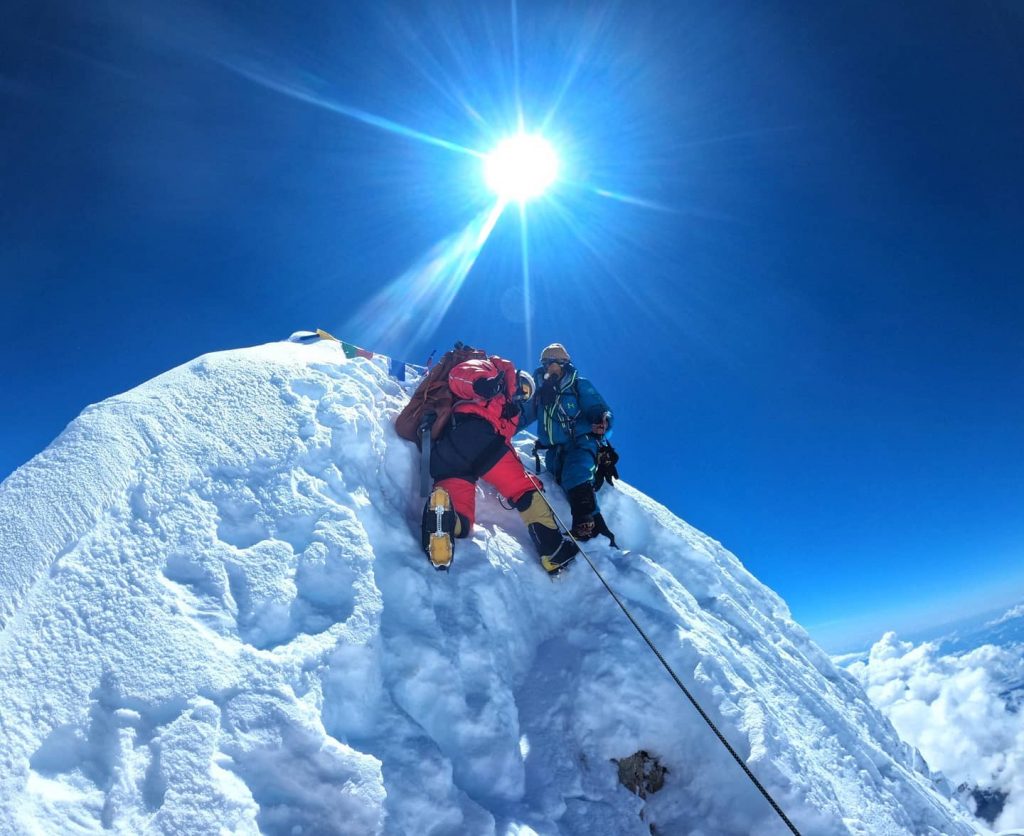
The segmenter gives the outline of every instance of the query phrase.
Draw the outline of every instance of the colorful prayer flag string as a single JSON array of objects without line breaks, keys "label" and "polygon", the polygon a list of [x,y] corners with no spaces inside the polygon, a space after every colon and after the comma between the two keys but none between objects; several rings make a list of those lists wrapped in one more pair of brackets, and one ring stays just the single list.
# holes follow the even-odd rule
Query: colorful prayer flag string
[{"label": "colorful prayer flag string", "polygon": [[330,340],[338,343],[347,359],[363,358],[368,359],[381,358],[387,362],[389,375],[400,381],[405,381],[410,370],[419,376],[426,372],[433,358],[433,352],[427,367],[394,359],[378,353],[373,352],[337,338],[320,328],[315,331],[302,331],[296,332],[289,337],[289,341],[306,344],[324,340]]}]

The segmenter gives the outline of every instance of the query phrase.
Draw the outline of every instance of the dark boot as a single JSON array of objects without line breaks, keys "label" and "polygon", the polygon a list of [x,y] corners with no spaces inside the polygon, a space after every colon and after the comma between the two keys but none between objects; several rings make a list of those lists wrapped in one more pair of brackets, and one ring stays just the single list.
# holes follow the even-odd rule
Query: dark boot
[{"label": "dark boot", "polygon": [[549,574],[555,574],[573,560],[578,553],[577,545],[562,534],[546,501],[538,491],[529,491],[518,500],[515,505],[521,516],[539,553],[542,565]]},{"label": "dark boot", "polygon": [[595,516],[597,512],[596,498],[593,486],[588,482],[571,488],[567,493],[572,515],[572,536],[578,540],[585,541],[595,536]]}]

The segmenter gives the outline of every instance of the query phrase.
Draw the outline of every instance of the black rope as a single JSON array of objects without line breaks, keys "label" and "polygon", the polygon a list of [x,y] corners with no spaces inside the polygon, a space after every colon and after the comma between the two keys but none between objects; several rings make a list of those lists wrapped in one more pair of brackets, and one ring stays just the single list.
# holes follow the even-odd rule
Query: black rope
[{"label": "black rope", "polygon": [[677,675],[658,649],[607,582],[570,530],[566,528],[554,509],[542,491],[540,491],[555,519],[577,546],[580,552],[600,581],[686,697],[729,753],[792,833],[796,836],[802,836],[778,804],[749,768]]}]

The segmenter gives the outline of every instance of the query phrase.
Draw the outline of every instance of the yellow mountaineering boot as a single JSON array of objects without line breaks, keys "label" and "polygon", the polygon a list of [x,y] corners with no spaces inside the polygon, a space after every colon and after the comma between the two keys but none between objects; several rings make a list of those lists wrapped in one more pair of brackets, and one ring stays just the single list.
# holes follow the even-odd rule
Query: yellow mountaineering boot
[{"label": "yellow mountaineering boot", "polygon": [[516,502],[516,507],[526,525],[540,556],[542,566],[550,574],[556,574],[566,567],[576,556],[579,550],[577,545],[560,531],[545,498],[537,491],[529,491]]},{"label": "yellow mountaineering boot", "polygon": [[549,574],[553,575],[558,573],[564,569],[569,563],[573,561],[579,552],[578,546],[570,539],[563,537],[555,550],[549,555],[541,555],[541,562],[543,567]]},{"label": "yellow mountaineering boot", "polygon": [[454,544],[454,537],[458,534],[461,527],[458,517],[453,508],[450,496],[444,488],[435,486],[431,492],[424,510],[422,530],[422,546],[433,566],[439,570],[447,570],[450,566],[453,558]]}]

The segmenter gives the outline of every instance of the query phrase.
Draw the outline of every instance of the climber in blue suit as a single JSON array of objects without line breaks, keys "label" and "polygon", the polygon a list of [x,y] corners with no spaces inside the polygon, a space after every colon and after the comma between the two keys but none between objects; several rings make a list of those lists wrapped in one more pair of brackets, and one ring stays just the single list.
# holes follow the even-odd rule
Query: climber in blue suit
[{"label": "climber in blue suit", "polygon": [[523,429],[538,420],[538,450],[545,450],[545,466],[567,493],[572,514],[572,535],[578,540],[587,540],[601,533],[614,544],[614,536],[608,528],[598,507],[594,482],[601,443],[611,432],[612,413],[604,399],[589,380],[580,376],[564,346],[555,342],[543,350],[535,377],[538,388],[537,396],[527,403],[519,422],[519,428]]}]

